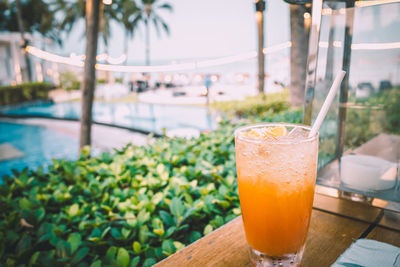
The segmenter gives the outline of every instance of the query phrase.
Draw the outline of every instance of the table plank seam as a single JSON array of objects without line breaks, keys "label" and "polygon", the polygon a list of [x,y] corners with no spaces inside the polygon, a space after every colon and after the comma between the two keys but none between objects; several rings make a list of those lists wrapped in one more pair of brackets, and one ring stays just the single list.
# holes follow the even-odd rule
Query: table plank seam
[{"label": "table plank seam", "polygon": [[[357,221],[369,224],[371,224],[371,222],[367,220],[359,219],[361,218],[354,217],[347,215],[330,211],[316,207],[313,207],[314,210],[317,210],[321,212],[327,213],[333,215],[334,215],[345,218]],[[377,217],[378,219],[379,215],[379,213]]]},{"label": "table plank seam", "polygon": [[368,236],[368,235],[379,223],[382,218],[383,218],[384,214],[384,210],[381,210],[380,212],[372,224],[370,224],[368,228],[360,235],[358,239],[364,238]]}]

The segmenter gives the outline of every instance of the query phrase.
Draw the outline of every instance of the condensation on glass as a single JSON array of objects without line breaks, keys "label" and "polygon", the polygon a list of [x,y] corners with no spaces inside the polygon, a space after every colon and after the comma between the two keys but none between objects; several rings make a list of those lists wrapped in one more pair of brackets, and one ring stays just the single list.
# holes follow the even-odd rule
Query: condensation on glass
[{"label": "condensation on glass", "polygon": [[339,92],[320,130],[320,140],[318,184],[339,189],[342,195],[356,196],[369,202],[376,198],[386,200],[393,204],[400,202],[399,166],[400,162],[400,2],[387,0],[377,1],[330,1],[314,0],[306,86],[306,99],[304,111],[304,123],[309,124],[315,120],[335,76],[341,68],[347,72]]}]

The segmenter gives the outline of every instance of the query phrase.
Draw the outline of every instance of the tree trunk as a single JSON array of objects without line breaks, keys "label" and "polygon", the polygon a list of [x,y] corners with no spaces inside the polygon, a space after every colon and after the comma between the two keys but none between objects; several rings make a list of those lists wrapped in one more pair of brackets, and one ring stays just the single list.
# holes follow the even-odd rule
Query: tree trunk
[{"label": "tree trunk", "polygon": [[20,0],[16,0],[15,4],[16,4],[17,11],[17,15],[18,27],[21,35],[22,43],[22,50],[25,58],[27,73],[29,82],[30,81],[32,81],[32,73],[30,67],[30,61],[29,56],[26,52],[25,49],[28,44],[25,38],[24,33],[24,26],[22,18],[22,12]]},{"label": "tree trunk", "polygon": [[126,59],[124,63],[124,65],[127,65],[128,53],[129,37],[129,35],[128,30],[125,30],[124,39],[124,53],[126,57]]},{"label": "tree trunk", "polygon": [[265,69],[265,58],[263,50],[264,48],[264,25],[263,12],[261,11],[257,11],[256,14],[258,30],[258,91],[259,95],[265,94],[264,93]]},{"label": "tree trunk", "polygon": [[[333,76],[334,60],[335,59],[334,54],[334,44],[336,21],[336,15],[332,13],[329,17],[330,17],[330,23],[328,39],[327,57],[326,64],[325,81],[329,84],[331,84],[333,80]],[[336,3],[330,1],[329,6],[332,10],[336,10]]]},{"label": "tree trunk", "polygon": [[149,19],[147,18],[145,23],[146,33],[146,65],[149,66],[150,66],[150,30]]},{"label": "tree trunk", "polygon": [[305,6],[301,5],[290,5],[290,16],[291,38],[291,42],[292,44],[290,54],[290,90],[289,92],[291,105],[295,107],[299,107],[304,104],[305,92],[306,66],[307,62],[307,47],[308,41],[306,37],[306,30],[304,24],[304,14],[306,10]]},{"label": "tree trunk", "polygon": [[80,140],[80,149],[87,145],[91,145],[92,109],[95,86],[95,69],[97,49],[99,26],[100,5],[102,4],[102,0],[87,0],[86,5],[86,58],[84,68],[84,74],[82,86],[82,112],[81,117]]}]

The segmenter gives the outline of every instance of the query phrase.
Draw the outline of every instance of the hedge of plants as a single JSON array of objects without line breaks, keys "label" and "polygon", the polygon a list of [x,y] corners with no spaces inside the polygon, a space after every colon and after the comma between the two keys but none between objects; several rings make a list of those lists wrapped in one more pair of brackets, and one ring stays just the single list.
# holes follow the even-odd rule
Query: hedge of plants
[{"label": "hedge of plants", "polygon": [[49,91],[55,88],[53,85],[47,83],[39,82],[32,82],[30,83],[25,83],[13,86],[0,86],[0,106],[7,105],[17,104],[22,102],[43,99],[47,99]]},{"label": "hedge of plants", "polygon": [[231,117],[247,118],[254,117],[260,117],[267,118],[275,114],[283,112],[288,110],[290,106],[287,101],[289,96],[288,90],[286,89],[282,92],[275,93],[262,96],[247,96],[244,100],[222,101],[212,103],[213,108],[218,110]]},{"label": "hedge of plants", "polygon": [[[202,134],[197,140],[159,138],[153,144],[143,147],[129,145],[121,150],[116,150],[113,154],[105,153],[97,157],[89,158],[89,149],[85,149],[77,161],[54,160],[47,172],[26,170],[11,177],[5,177],[0,188],[0,262],[8,266],[150,266],[172,254],[231,220],[240,214],[240,209],[237,191],[233,130],[237,126],[225,121],[217,131]],[[267,118],[255,118],[253,122],[259,120],[301,122],[301,111],[287,111]]]},{"label": "hedge of plants", "polygon": [[73,72],[69,71],[64,71],[66,72],[61,72],[59,76],[59,87],[63,89],[68,91],[75,90],[80,90],[81,84],[80,80],[77,74]]},{"label": "hedge of plants", "polygon": [[[345,131],[344,150],[351,150],[357,148],[381,133],[396,134],[400,134],[400,86],[392,88],[388,88],[372,94],[365,98],[357,99],[354,93],[349,95],[348,102],[364,107],[362,108],[353,108],[349,107],[346,112],[346,124]],[[327,115],[326,121],[331,121],[331,124],[326,124],[326,130],[323,124],[321,128],[324,134],[320,134],[319,157],[319,166],[323,166],[335,159],[335,153],[337,138],[337,121],[338,107],[330,107],[334,110]]]}]

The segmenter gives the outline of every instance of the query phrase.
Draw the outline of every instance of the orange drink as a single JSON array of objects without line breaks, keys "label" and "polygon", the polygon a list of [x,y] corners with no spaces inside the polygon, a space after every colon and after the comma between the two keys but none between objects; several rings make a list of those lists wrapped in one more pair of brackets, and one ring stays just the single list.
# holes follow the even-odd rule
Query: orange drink
[{"label": "orange drink", "polygon": [[308,135],[310,128],[306,126],[290,124],[278,124],[261,124],[247,126],[237,129],[235,133],[236,151],[236,162],[240,201],[245,232],[250,249],[250,253],[253,263],[259,266],[296,266],[300,263],[310,220],[313,201],[316,176],[318,147],[318,135],[310,137]]}]

